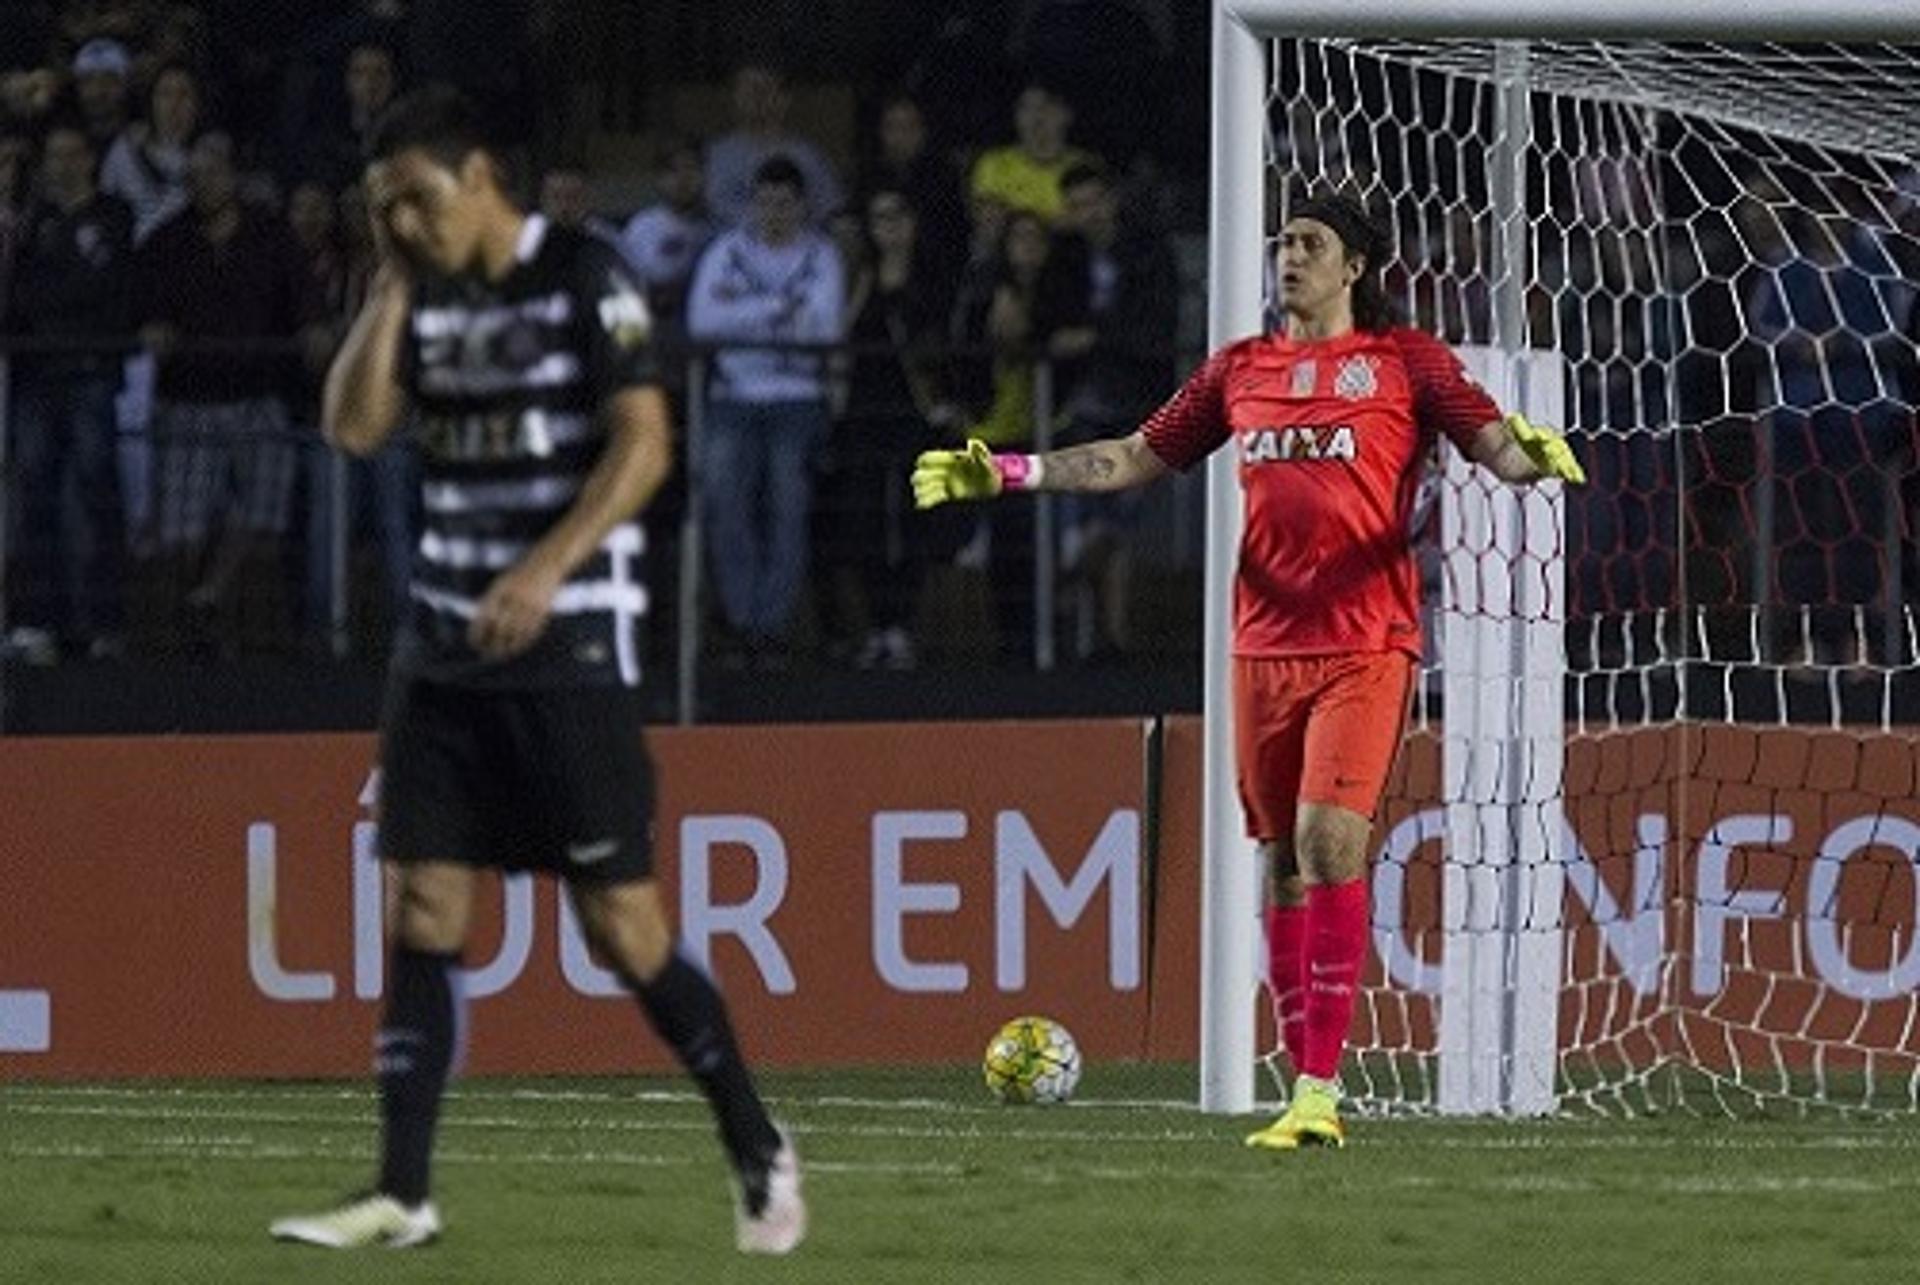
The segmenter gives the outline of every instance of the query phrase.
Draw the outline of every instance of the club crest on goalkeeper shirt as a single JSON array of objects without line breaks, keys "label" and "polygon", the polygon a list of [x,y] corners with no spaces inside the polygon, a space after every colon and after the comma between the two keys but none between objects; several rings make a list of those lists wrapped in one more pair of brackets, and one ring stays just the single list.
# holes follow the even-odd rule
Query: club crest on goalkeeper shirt
[{"label": "club crest on goalkeeper shirt", "polygon": [[1369,397],[1375,394],[1378,386],[1375,371],[1375,360],[1370,356],[1362,354],[1349,357],[1342,361],[1335,376],[1334,391],[1336,395],[1351,400]]}]

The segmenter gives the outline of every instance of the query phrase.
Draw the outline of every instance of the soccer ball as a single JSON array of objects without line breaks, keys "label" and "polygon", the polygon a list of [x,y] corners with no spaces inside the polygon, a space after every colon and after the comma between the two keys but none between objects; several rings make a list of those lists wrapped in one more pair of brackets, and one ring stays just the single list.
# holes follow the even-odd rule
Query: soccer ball
[{"label": "soccer ball", "polygon": [[1074,1038],[1062,1024],[1044,1017],[1022,1016],[1004,1024],[989,1043],[983,1062],[985,1084],[998,1101],[1009,1104],[1048,1104],[1064,1102],[1071,1096],[1079,1079],[1082,1065],[1081,1056]]}]

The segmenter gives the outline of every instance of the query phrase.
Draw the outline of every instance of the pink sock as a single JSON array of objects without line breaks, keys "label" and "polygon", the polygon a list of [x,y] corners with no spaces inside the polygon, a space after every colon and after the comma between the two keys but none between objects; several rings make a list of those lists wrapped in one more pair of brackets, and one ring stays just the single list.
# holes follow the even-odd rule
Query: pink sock
[{"label": "pink sock", "polygon": [[1302,1056],[1297,1065],[1300,1072],[1323,1080],[1336,1077],[1353,1016],[1361,968],[1367,947],[1370,909],[1367,882],[1363,879],[1334,885],[1315,885],[1307,888],[1305,961],[1308,975]]},{"label": "pink sock", "polygon": [[1269,904],[1266,911],[1266,938],[1268,953],[1267,982],[1273,1006],[1275,1024],[1292,1069],[1297,1073],[1302,1064],[1305,1023],[1305,950],[1308,915],[1305,905],[1282,906]]}]

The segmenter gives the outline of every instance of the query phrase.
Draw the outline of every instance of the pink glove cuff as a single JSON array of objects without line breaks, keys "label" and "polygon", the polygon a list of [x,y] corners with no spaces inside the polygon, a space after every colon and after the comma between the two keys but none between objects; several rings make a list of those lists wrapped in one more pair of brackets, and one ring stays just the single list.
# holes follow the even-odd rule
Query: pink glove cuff
[{"label": "pink glove cuff", "polygon": [[1003,489],[1010,491],[1030,490],[1037,487],[1041,470],[1038,457],[1030,454],[1007,454],[997,453],[992,456],[992,462],[1002,481]]}]

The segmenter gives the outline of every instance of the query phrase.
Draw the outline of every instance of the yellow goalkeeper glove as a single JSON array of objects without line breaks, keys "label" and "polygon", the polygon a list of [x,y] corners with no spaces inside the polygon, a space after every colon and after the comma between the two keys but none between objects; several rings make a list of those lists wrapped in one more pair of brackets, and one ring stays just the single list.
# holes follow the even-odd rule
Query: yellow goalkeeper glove
[{"label": "yellow goalkeeper glove", "polygon": [[1505,422],[1515,442],[1543,477],[1555,478],[1577,485],[1586,483],[1586,475],[1563,435],[1546,426],[1533,424],[1522,414],[1515,412],[1505,416]]},{"label": "yellow goalkeeper glove", "polygon": [[917,509],[927,509],[949,501],[990,499],[1000,494],[1004,487],[1003,477],[988,446],[979,439],[970,439],[964,451],[931,450],[919,454],[910,477]]}]

